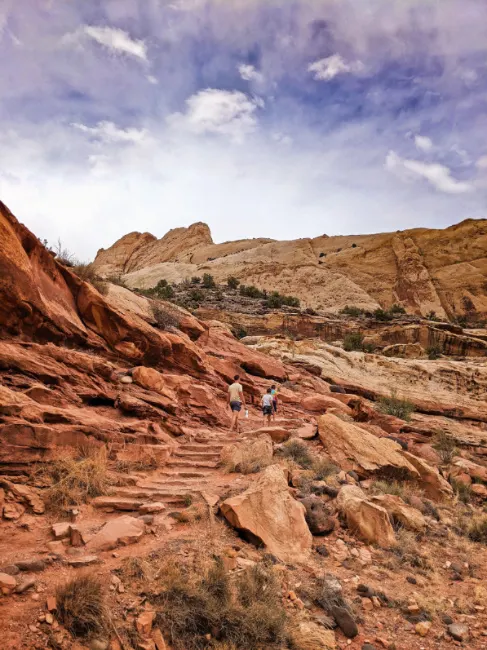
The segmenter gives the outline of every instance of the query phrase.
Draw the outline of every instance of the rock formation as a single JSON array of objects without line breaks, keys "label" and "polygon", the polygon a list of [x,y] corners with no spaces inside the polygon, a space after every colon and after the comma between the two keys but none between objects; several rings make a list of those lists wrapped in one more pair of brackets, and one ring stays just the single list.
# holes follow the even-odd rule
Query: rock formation
[{"label": "rock formation", "polygon": [[101,275],[122,275],[129,286],[145,289],[153,286],[161,279],[179,282],[184,279],[207,272],[222,283],[230,276],[263,289],[299,296],[303,305],[335,312],[349,304],[370,310],[381,306],[387,308],[396,303],[402,304],[410,313],[425,315],[433,311],[440,318],[469,314],[485,318],[487,311],[487,292],[485,286],[485,276],[487,272],[487,221],[470,219],[443,230],[419,229],[372,235],[322,237],[283,242],[259,239],[214,244],[208,226],[199,222],[189,227],[172,230],[159,240],[147,234],[133,233],[125,236],[108,249],[99,251],[94,266]]}]

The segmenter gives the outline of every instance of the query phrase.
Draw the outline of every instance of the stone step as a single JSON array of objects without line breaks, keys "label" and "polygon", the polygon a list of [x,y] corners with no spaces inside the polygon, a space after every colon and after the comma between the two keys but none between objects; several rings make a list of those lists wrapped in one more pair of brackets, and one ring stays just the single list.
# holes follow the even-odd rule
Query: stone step
[{"label": "stone step", "polygon": [[193,451],[187,451],[183,449],[173,454],[171,458],[174,460],[176,458],[184,458],[185,460],[196,461],[217,461],[220,456],[220,452],[203,452],[197,453]]},{"label": "stone step", "polygon": [[187,469],[202,468],[212,469],[216,469],[218,465],[218,461],[214,461],[200,460],[194,461],[183,458],[171,458],[163,467],[167,467]]},{"label": "stone step", "polygon": [[121,497],[126,498],[132,498],[147,502],[154,501],[160,501],[167,504],[178,503],[182,500],[184,500],[185,491],[179,490],[174,492],[162,491],[160,489],[148,490],[146,489],[132,494],[129,492],[124,492],[120,494]]},{"label": "stone step", "polygon": [[94,498],[91,503],[95,508],[112,508],[118,510],[134,511],[139,509],[139,507],[145,502],[142,499],[130,498],[123,496],[118,497],[116,496],[105,496]]},{"label": "stone step", "polygon": [[[233,444],[238,441],[238,437],[236,436],[234,437],[223,438],[219,438],[216,442],[216,444],[223,446],[227,444]],[[193,440],[200,444],[212,444],[208,440],[204,438],[197,437]]]},{"label": "stone step", "polygon": [[192,471],[178,470],[170,468],[169,469],[165,469],[161,472],[161,476],[168,477],[175,479],[200,478],[203,479],[211,476],[212,472],[210,471],[196,470]]},{"label": "stone step", "polygon": [[215,444],[187,443],[189,444],[181,445],[178,449],[178,451],[184,450],[185,451],[199,453],[219,453],[225,445],[221,444]]},{"label": "stone step", "polygon": [[177,489],[181,491],[181,493],[194,491],[195,492],[201,490],[202,484],[201,477],[189,478],[181,479],[177,474],[173,477],[169,476],[156,480],[154,478],[154,483],[158,484],[162,487],[166,487],[169,489]]}]

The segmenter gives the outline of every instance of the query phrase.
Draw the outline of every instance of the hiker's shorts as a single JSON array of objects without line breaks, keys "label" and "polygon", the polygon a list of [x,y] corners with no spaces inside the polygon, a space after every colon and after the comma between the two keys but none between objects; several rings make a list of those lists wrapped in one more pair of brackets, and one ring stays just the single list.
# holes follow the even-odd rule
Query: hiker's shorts
[{"label": "hiker's shorts", "polygon": [[240,412],[242,407],[242,406],[241,402],[237,401],[232,401],[231,400],[230,405],[232,412]]}]

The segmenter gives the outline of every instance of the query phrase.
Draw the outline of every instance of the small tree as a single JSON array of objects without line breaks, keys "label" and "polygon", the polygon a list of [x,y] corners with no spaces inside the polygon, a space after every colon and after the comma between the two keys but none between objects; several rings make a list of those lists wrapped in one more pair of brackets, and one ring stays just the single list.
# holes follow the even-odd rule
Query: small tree
[{"label": "small tree", "polygon": [[205,273],[203,276],[202,285],[204,288],[209,289],[215,288],[216,285],[213,277],[211,274]]},{"label": "small tree", "polygon": [[346,351],[363,351],[363,335],[359,332],[351,332],[353,333],[346,334],[344,338],[343,346]]},{"label": "small tree", "polygon": [[237,289],[240,284],[240,280],[239,280],[233,276],[229,276],[227,279],[227,284],[230,289]]}]

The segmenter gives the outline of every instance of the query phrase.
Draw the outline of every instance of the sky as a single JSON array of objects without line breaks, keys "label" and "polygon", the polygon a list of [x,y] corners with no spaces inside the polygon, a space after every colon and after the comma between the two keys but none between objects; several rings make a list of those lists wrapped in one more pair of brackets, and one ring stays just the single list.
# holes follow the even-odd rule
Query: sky
[{"label": "sky", "polygon": [[201,221],[209,224],[215,242],[254,237],[289,239],[322,235],[372,233],[419,227],[444,227],[468,218],[487,217],[487,3],[483,0],[100,0],[61,2],[54,0],[0,0],[0,199],[38,236],[52,244],[59,240],[83,262],[130,231],[151,232],[159,238],[170,229]]}]

